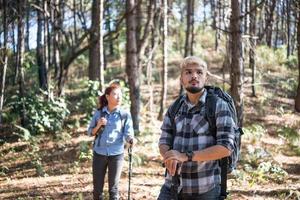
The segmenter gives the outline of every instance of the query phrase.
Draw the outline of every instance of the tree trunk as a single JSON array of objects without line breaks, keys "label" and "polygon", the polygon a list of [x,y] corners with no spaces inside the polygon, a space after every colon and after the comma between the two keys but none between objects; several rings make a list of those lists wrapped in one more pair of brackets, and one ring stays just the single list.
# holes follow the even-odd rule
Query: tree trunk
[{"label": "tree trunk", "polygon": [[100,70],[99,81],[100,85],[99,86],[100,91],[104,91],[104,61],[104,48],[103,35],[104,37],[103,25],[104,7],[104,0],[100,0],[100,15],[99,26],[100,30],[99,34],[99,43],[100,57],[100,61],[99,72]]},{"label": "tree trunk", "polygon": [[[154,119],[153,111],[154,113],[153,86],[152,79],[153,79],[152,75],[153,63],[155,63],[154,60],[156,48],[158,47],[159,39],[159,30],[161,19],[161,12],[157,12],[155,13],[153,21],[154,21],[153,26],[151,30],[152,35],[151,40],[151,44],[148,56],[147,71],[147,82],[150,99],[149,97],[149,109],[151,120],[152,122]],[[157,8],[156,4],[153,5],[155,5],[154,10],[158,9]],[[161,6],[160,4],[159,7]]]},{"label": "tree trunk", "polygon": [[168,33],[168,28],[167,13],[168,7],[167,0],[163,0],[163,38],[162,42],[163,48],[163,57],[162,84],[162,89],[160,105],[160,109],[158,117],[159,120],[162,120],[165,109],[167,96],[167,82],[168,70],[167,66],[168,54],[168,43],[167,39]]},{"label": "tree trunk", "polygon": [[[244,29],[243,33],[246,34],[248,33],[248,29],[249,19],[248,21],[249,17],[250,16],[246,15],[244,17]],[[249,7],[249,3],[251,3],[251,0],[247,1],[249,0],[245,0],[244,3],[245,7],[244,5],[244,13],[246,13],[250,10],[248,9]]]},{"label": "tree trunk", "polygon": [[216,7],[217,3],[216,0],[211,0],[211,4],[212,16],[213,20],[212,18],[213,22],[212,20],[212,28],[214,29],[215,33],[215,50],[219,49],[218,48],[218,44],[219,46],[218,42],[219,36],[219,28],[217,27],[218,13],[218,8]]},{"label": "tree trunk", "polygon": [[92,7],[92,15],[91,26],[90,37],[90,41],[89,60],[89,79],[94,81],[99,79],[100,71],[100,42],[99,38],[100,34],[100,1],[102,0],[93,0]]},{"label": "tree trunk", "polygon": [[279,16],[280,12],[280,5],[277,5],[276,8],[277,8],[276,11],[276,21],[275,19],[276,23],[275,38],[274,44],[275,42],[275,48],[279,47],[278,46],[279,33],[279,29],[280,15]]},{"label": "tree trunk", "polygon": [[77,0],[73,0],[73,22],[74,36],[76,42],[78,38],[77,31],[77,22],[76,18],[77,12],[77,8],[76,4]]},{"label": "tree trunk", "polygon": [[194,9],[193,4],[194,0],[187,0],[187,18],[186,26],[187,24],[186,33],[185,46],[185,50],[184,57],[191,56],[192,54],[192,33],[193,35],[192,28],[193,27]]},{"label": "tree trunk", "polygon": [[93,0],[92,11],[92,22],[90,36],[90,43],[89,68],[89,79],[92,80],[99,80],[100,84],[100,91],[103,91],[104,87],[104,65],[103,44],[103,31],[102,27],[103,17],[103,0]]},{"label": "tree trunk", "polygon": [[[193,55],[192,47],[193,43],[193,36],[194,12],[194,0],[187,0],[187,15],[186,20],[187,18],[186,25],[186,31],[185,46],[184,57],[190,56]],[[180,83],[180,89],[179,94],[182,95],[184,91],[182,86]]]},{"label": "tree trunk", "polygon": [[290,46],[291,38],[290,40],[291,36],[290,24],[291,22],[290,18],[291,12],[290,14],[291,10],[291,2],[290,0],[286,0],[286,5],[287,11],[286,16],[287,14],[287,20],[286,24],[287,28],[286,26],[287,30],[287,58],[289,58],[290,54],[290,48],[291,50]]},{"label": "tree trunk", "polygon": [[[109,54],[110,56],[114,56],[114,41],[112,37],[111,22],[111,17],[107,17],[106,21],[105,19],[106,27],[107,31],[108,29],[109,38],[107,42],[109,43]],[[109,16],[111,12],[110,9],[109,5],[107,6],[106,7],[106,15],[108,15]]]},{"label": "tree trunk", "polygon": [[0,83],[1,84],[0,91],[0,127],[2,124],[2,115],[4,100],[5,83],[7,66],[8,57],[7,53],[7,46],[8,34],[7,15],[7,0],[3,0],[2,3],[3,8],[2,10],[2,14],[3,32],[3,47],[0,47],[0,49],[3,49],[0,52],[1,58],[0,56],[1,61],[0,62],[2,71],[1,72],[1,79],[2,81]]},{"label": "tree trunk", "polygon": [[22,102],[22,107],[20,111],[21,124],[24,128],[26,125],[26,112],[25,103],[23,97],[25,97],[24,77],[23,61],[24,59],[24,39],[25,41],[24,34],[24,21],[23,19],[26,2],[26,0],[19,0],[17,1],[18,5],[18,42],[17,47],[18,51],[17,62],[17,67],[19,74],[18,80],[19,88],[19,96]]},{"label": "tree trunk", "polygon": [[239,0],[231,0],[231,8],[232,12],[230,20],[230,30],[232,38],[231,43],[231,74],[230,72],[231,80],[231,94],[233,97],[235,104],[237,112],[238,122],[240,123],[237,125],[242,126],[243,124],[243,68],[242,45],[241,31],[240,10],[240,4]]},{"label": "tree trunk", "polygon": [[271,3],[271,4],[268,9],[269,9],[269,13],[268,13],[269,15],[266,26],[266,42],[269,47],[273,46],[272,45],[272,37],[273,27],[274,17],[274,13],[276,6],[276,0],[272,0]]},{"label": "tree trunk", "polygon": [[[252,1],[250,1],[250,10],[252,11],[250,14],[250,42],[249,61],[249,66],[252,71],[252,92],[252,96],[255,97],[256,97],[256,90],[255,85],[256,79],[255,81],[256,73],[256,60],[255,56],[256,42],[256,11],[255,6],[256,8],[256,3]],[[255,11],[252,10],[255,9]]]},{"label": "tree trunk", "polygon": [[298,112],[300,112],[300,13],[299,15],[300,7],[300,3],[298,0],[297,5],[298,12],[297,29],[297,41],[298,57],[298,83],[297,94],[295,100],[295,110]]},{"label": "tree trunk", "polygon": [[135,8],[136,4],[135,0],[126,0],[126,56],[126,73],[128,77],[130,92],[130,96],[131,104],[130,108],[133,121],[133,127],[135,131],[139,131],[140,108],[140,79],[139,81],[140,74],[140,70],[138,67],[137,47],[136,32],[136,13]]},{"label": "tree trunk", "polygon": [[49,52],[49,28],[48,5],[48,1],[42,1],[43,3],[44,13],[43,11],[44,21],[44,41],[44,49],[43,47],[44,53],[44,66],[45,68],[43,72],[43,75],[45,79],[45,83],[42,83],[46,86],[45,87],[47,91],[49,82],[48,78],[49,60],[50,59]]},{"label": "tree trunk", "polygon": [[[44,60],[44,52],[42,42],[43,25],[42,18],[42,11],[39,9],[37,9],[37,39],[36,58],[38,67],[39,83],[40,88],[45,91],[46,89],[47,91],[47,74],[45,65]],[[37,0],[36,3],[40,8],[41,6],[41,1],[39,0]]]},{"label": "tree trunk", "polygon": [[57,81],[59,78],[59,74],[61,58],[61,51],[60,46],[62,37],[61,35],[61,31],[59,31],[63,29],[63,16],[62,12],[63,6],[63,0],[55,0],[54,18],[53,23],[53,62],[52,60],[54,67],[54,76]]},{"label": "tree trunk", "polygon": [[26,7],[26,27],[25,42],[25,51],[29,51],[30,47],[29,49],[29,44],[30,28],[30,7],[28,4]]}]

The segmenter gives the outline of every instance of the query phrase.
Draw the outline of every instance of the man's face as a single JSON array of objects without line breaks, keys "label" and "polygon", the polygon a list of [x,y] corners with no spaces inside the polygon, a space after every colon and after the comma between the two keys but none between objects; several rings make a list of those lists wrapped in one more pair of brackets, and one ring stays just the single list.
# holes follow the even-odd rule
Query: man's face
[{"label": "man's face", "polygon": [[204,87],[206,80],[207,71],[204,67],[200,66],[197,64],[191,64],[182,69],[181,76],[181,83],[182,85],[188,92],[193,93],[197,93],[202,91]]}]

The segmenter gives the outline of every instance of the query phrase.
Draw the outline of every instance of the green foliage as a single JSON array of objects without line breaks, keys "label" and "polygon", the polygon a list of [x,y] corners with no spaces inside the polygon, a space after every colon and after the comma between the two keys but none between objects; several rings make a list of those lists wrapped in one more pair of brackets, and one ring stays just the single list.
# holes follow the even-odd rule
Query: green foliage
[{"label": "green foliage", "polygon": [[285,66],[291,69],[297,69],[298,65],[298,60],[297,55],[293,55],[289,56],[289,58],[285,60],[284,65],[285,63]]},{"label": "green foliage", "polygon": [[20,138],[26,141],[29,141],[31,138],[31,134],[29,130],[21,126],[15,125],[15,127],[20,131],[16,133],[13,133],[17,135],[20,137]]},{"label": "green foliage", "polygon": [[292,55],[287,58],[286,51],[286,46],[282,46],[281,48],[276,49],[270,48],[267,46],[262,45],[257,47],[257,52],[256,50],[257,58],[257,64],[258,68],[265,69],[272,71],[277,71],[279,72],[285,69],[281,66],[283,66],[290,69],[296,69],[297,67],[297,60],[298,60],[296,55]]},{"label": "green foliage", "polygon": [[148,159],[147,155],[140,153],[133,153],[132,156],[132,165],[136,167],[140,166],[144,166],[145,165],[148,163]]},{"label": "green foliage", "polygon": [[278,183],[282,183],[284,181],[288,174],[286,171],[276,164],[273,163],[269,161],[268,162],[264,162],[260,163],[258,167],[255,169],[250,167],[249,169],[248,167],[248,172],[249,172],[251,177],[250,182],[250,186],[253,186],[254,184],[261,183],[265,183],[270,181],[271,180],[272,180]]},{"label": "green foliage", "polygon": [[77,103],[76,107],[79,109],[83,110],[86,114],[87,112],[87,122],[91,118],[93,110],[96,108],[97,108],[98,98],[101,94],[101,93],[99,90],[99,85],[100,85],[99,81],[96,81],[88,80],[84,82],[85,87],[88,88],[79,96],[81,96],[81,100]]},{"label": "green foliage", "polygon": [[8,104],[11,108],[14,113],[20,113],[21,109],[22,109],[22,105],[25,105],[26,114],[27,120],[27,124],[25,128],[29,130],[31,134],[36,134],[44,132],[56,132],[62,129],[63,123],[65,119],[69,113],[65,99],[61,97],[56,97],[48,98],[48,92],[43,92],[39,94],[30,93],[25,97],[20,99],[20,96],[15,95],[10,98],[10,103]]},{"label": "green foliage", "polygon": [[300,155],[300,131],[294,128],[288,127],[290,126],[285,126],[278,129],[277,133],[286,140],[291,148],[296,154],[296,155]]},{"label": "green foliage", "polygon": [[[200,47],[205,49],[212,48],[212,50],[215,46],[215,37],[213,37],[211,36],[215,34],[214,31],[209,28],[205,27],[199,27],[197,31],[197,32],[201,32],[201,34],[198,34],[196,35],[197,39],[195,40],[200,41],[195,44],[196,46],[196,49],[200,48]],[[197,45],[198,45],[200,46],[197,47]]]},{"label": "green foliage", "polygon": [[280,80],[280,82],[276,84],[284,91],[285,91],[285,92],[284,96],[287,97],[294,98],[292,97],[296,96],[296,93],[298,85],[298,80],[297,82],[296,78],[293,77],[289,78]]},{"label": "green foliage", "polygon": [[284,138],[293,146],[299,146],[300,136],[298,132],[294,128],[287,126],[285,126],[277,130],[278,135],[279,135]]},{"label": "green foliage", "polygon": [[248,166],[252,168],[253,167],[258,167],[259,163],[264,162],[271,158],[270,154],[264,149],[259,147],[254,147],[250,145],[248,146],[247,147],[247,151],[242,158],[242,163],[245,163],[244,168],[245,166],[246,172]]},{"label": "green foliage", "polygon": [[249,140],[251,143],[255,143],[260,140],[261,137],[265,135],[266,131],[265,127],[262,126],[264,125],[258,124],[250,124],[252,125],[243,128],[243,130],[244,134],[243,139]]},{"label": "green foliage", "polygon": [[79,145],[79,158],[80,162],[86,161],[88,160],[92,160],[93,155],[93,151],[91,147],[90,149],[90,142],[85,141],[81,141]]}]

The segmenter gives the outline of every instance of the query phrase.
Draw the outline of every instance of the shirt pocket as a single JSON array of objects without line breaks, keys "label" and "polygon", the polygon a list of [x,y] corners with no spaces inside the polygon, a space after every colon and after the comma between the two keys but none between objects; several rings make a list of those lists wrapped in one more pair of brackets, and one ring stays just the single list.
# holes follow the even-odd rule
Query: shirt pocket
[{"label": "shirt pocket", "polygon": [[193,134],[197,136],[202,135],[208,135],[209,133],[209,126],[208,122],[205,118],[205,117],[199,114],[197,115],[195,115],[192,119],[191,123],[193,131]]},{"label": "shirt pocket", "polygon": [[185,115],[184,117],[183,113],[180,113],[176,114],[175,118],[174,122],[175,120],[176,132],[176,133],[184,131],[183,130],[183,129],[185,121]]}]

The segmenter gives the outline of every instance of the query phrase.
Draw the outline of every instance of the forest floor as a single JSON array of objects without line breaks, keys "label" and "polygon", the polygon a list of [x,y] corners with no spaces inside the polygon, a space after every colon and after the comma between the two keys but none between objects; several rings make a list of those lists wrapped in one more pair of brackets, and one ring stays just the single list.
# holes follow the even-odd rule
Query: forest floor
[{"label": "forest floor", "polygon": [[[265,76],[264,81],[270,84],[260,86],[256,97],[250,97],[250,88],[245,89],[245,134],[242,139],[242,159],[237,171],[229,176],[228,187],[230,194],[228,199],[238,200],[247,199],[257,200],[262,199],[300,199],[300,152],[299,145],[300,123],[300,115],[293,112],[293,99],[285,96],[286,92],[280,82],[290,76],[287,72],[284,77],[279,72],[272,72]],[[33,141],[20,140],[14,133],[13,125],[1,126],[0,135],[5,142],[0,147],[0,199],[69,199],[87,200],[92,199],[92,179],[90,150],[93,138],[86,136],[86,126],[80,126],[76,128],[65,130],[58,135],[46,134],[40,136]],[[133,151],[133,164],[131,184],[131,198],[135,200],[145,199],[149,200],[156,199],[164,180],[164,168],[162,167],[157,145],[160,132],[161,121],[156,120],[156,112],[151,120],[151,114],[143,107],[141,111],[141,134],[137,137],[138,142]],[[126,152],[120,187],[121,200],[127,199],[128,193],[128,158]],[[169,102],[176,94],[172,88],[176,88],[179,79],[169,81]],[[142,88],[144,103],[147,98],[146,85]],[[154,91],[159,91],[161,87],[157,86]],[[216,68],[211,71],[218,73]],[[77,115],[72,117],[81,117]]]}]

